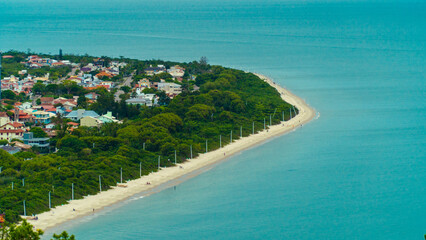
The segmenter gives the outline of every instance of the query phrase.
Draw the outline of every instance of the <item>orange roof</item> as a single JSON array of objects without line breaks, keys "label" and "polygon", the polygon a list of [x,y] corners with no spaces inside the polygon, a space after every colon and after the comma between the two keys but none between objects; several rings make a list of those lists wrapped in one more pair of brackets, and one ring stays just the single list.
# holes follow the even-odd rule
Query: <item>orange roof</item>
[{"label": "orange roof", "polygon": [[23,124],[16,122],[11,122],[13,123],[8,123],[11,125],[16,128],[22,127],[23,125]]},{"label": "orange roof", "polygon": [[23,133],[24,131],[25,130],[19,129],[0,129],[0,133]]},{"label": "orange roof", "polygon": [[66,124],[74,126],[79,126],[79,124],[74,122],[69,122]]},{"label": "orange roof", "polygon": [[91,87],[84,87],[85,89],[90,90],[94,90],[100,88],[106,88],[106,89],[110,86],[106,85],[97,85],[99,86]]},{"label": "orange roof", "polygon": [[97,78],[105,76],[111,78],[113,77],[113,75],[105,72],[103,71],[101,72],[97,74],[96,73],[96,77],[99,77]]}]

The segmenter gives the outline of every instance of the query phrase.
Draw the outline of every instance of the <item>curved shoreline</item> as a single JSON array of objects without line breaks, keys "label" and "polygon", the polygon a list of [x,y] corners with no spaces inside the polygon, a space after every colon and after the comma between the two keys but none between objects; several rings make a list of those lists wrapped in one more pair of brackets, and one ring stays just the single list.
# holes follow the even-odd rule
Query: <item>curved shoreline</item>
[{"label": "curved shoreline", "polygon": [[[305,101],[284,88],[280,86],[264,75],[253,73],[276,89],[281,95],[282,99],[298,108],[300,113],[291,120],[269,127],[269,131],[262,131],[234,141],[234,142],[214,151],[204,154],[200,154],[197,158],[191,159],[174,167],[164,168],[160,171],[143,176],[138,179],[132,180],[126,183],[127,188],[113,187],[110,190],[104,191],[95,195],[87,196],[82,199],[70,201],[68,204],[52,208],[49,212],[45,212],[38,215],[38,220],[28,220],[35,228],[45,230],[68,221],[82,217],[93,213],[93,209],[98,210],[129,198],[137,194],[144,194],[148,195],[162,190],[161,187],[174,180],[181,180],[183,181],[199,174],[213,165],[218,163],[233,155],[270,139],[289,132],[302,125],[310,121],[315,117],[316,113],[314,109],[307,105]],[[152,183],[149,185],[145,184],[148,182]]]}]

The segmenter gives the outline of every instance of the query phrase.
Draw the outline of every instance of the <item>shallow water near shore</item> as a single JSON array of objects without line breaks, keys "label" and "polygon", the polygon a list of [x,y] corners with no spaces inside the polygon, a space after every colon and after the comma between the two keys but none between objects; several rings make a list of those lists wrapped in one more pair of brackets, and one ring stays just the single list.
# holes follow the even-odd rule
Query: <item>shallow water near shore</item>
[{"label": "shallow water near shore", "polygon": [[211,63],[262,73],[303,98],[321,113],[321,117],[293,132],[246,151],[183,183],[143,198],[139,196],[86,217],[59,226],[46,232],[46,240],[54,232],[66,230],[76,235],[78,239],[267,239],[422,239],[426,231],[426,94],[426,3],[422,1],[324,1],[320,2],[308,1],[194,1],[181,0],[173,1],[85,1],[61,2],[49,0],[35,1],[17,0],[0,3],[0,50],[30,48],[37,52],[57,52],[60,47],[65,52],[98,55],[125,56],[146,59],[157,58],[180,61],[190,61],[206,55]]}]

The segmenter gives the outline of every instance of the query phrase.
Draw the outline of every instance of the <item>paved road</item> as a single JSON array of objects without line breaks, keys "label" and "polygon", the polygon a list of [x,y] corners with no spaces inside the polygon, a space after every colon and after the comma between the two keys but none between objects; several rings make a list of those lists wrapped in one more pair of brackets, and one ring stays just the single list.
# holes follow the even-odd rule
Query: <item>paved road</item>
[{"label": "paved road", "polygon": [[116,92],[114,97],[116,102],[119,102],[121,100],[119,96],[125,92],[119,89],[123,86],[126,86],[131,87],[131,82],[132,84],[134,73],[136,72],[134,72],[128,77],[122,78],[124,79],[123,83],[119,84],[117,87],[119,90]]}]

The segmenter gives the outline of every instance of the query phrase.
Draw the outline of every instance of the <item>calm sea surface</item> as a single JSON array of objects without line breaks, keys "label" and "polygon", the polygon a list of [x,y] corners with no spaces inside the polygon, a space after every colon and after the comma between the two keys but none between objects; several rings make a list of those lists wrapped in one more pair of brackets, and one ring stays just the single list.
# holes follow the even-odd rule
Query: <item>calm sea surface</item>
[{"label": "calm sea surface", "polygon": [[66,52],[97,55],[124,56],[143,59],[161,59],[183,61],[197,60],[202,56],[207,56],[211,63],[263,73],[304,98],[322,114],[319,119],[288,135],[280,137],[235,156],[205,173],[177,186],[144,198],[137,197],[88,217],[59,226],[51,231],[59,232],[65,229],[76,235],[78,239],[387,239],[423,239],[426,227],[426,1],[271,1],[251,0],[247,1],[179,0],[172,1],[120,0],[106,1],[0,0],[0,50],[14,49],[56,53],[60,47]]}]

